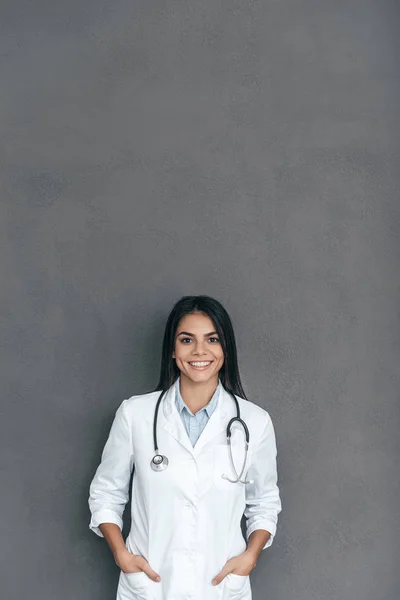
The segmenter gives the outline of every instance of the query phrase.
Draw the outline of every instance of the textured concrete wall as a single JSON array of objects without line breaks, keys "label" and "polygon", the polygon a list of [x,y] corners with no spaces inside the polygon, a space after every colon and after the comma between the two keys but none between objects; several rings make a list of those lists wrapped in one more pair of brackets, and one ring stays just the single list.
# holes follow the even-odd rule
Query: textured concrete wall
[{"label": "textured concrete wall", "polygon": [[50,1],[4,0],[0,9],[1,278],[4,333],[1,354],[2,388],[0,446],[2,469],[0,595],[6,600],[109,600],[115,597],[118,570],[104,541],[89,532],[88,489],[117,406],[124,398],[153,388],[158,376],[162,332],[169,309],[182,294],[211,293],[225,304],[235,324],[242,376],[249,398],[268,409],[276,428],[283,509],[275,544],[264,552],[252,577],[255,600],[399,600],[400,586],[397,561],[400,554],[399,477],[400,240],[399,163],[399,7],[394,1],[362,0],[333,1],[261,0],[247,2],[115,0]]}]

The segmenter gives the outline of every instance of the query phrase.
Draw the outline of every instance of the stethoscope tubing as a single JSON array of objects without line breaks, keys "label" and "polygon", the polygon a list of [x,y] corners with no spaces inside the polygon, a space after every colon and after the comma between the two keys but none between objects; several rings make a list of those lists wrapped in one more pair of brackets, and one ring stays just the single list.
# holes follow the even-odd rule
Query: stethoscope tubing
[{"label": "stethoscope tubing", "polygon": [[154,417],[153,422],[153,440],[154,450],[157,456],[159,449],[158,451],[157,432],[157,426],[158,414],[161,401],[163,397],[166,393],[169,390],[163,390],[158,399],[156,404]]},{"label": "stethoscope tubing", "polygon": [[[224,474],[221,476],[225,479],[233,483],[239,482],[244,483],[251,483],[251,481],[242,481],[241,478],[245,470],[247,459],[250,437],[249,430],[245,422],[242,418],[241,420],[239,403],[236,397],[231,391],[227,390],[235,402],[237,413],[236,417],[231,418],[227,426],[226,434],[231,463],[235,472],[237,479],[233,480],[228,477]],[[234,465],[231,443],[231,429],[234,422],[238,422],[242,425],[245,435],[245,459],[239,476]],[[151,467],[156,471],[164,470],[168,465],[168,461],[167,457],[159,454],[157,435],[157,426],[159,407],[164,396],[168,390],[163,390],[158,399],[156,404],[153,422],[153,440],[155,455],[151,462]]]}]

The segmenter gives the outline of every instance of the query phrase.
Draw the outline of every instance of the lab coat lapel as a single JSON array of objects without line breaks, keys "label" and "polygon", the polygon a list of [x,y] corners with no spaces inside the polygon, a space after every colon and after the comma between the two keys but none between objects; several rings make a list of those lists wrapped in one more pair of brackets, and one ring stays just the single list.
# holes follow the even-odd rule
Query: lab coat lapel
[{"label": "lab coat lapel", "polygon": [[[227,408],[227,403],[230,397],[227,391],[221,385],[220,393],[216,407],[209,420],[205,426],[197,442],[194,447],[195,454],[198,454],[206,445],[210,443],[219,435],[226,430],[229,419]],[[229,400],[233,405],[233,399]]]},{"label": "lab coat lapel", "polygon": [[166,431],[178,442],[193,455],[194,453],[194,449],[188,436],[181,418],[175,403],[175,389],[176,381],[175,384],[170,387],[162,402],[162,410],[160,410],[160,424],[165,431]]}]

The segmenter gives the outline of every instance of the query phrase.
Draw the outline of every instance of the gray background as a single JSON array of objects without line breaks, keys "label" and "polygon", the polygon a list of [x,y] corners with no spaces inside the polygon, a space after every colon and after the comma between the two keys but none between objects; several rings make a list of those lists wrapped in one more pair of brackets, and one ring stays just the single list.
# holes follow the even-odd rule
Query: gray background
[{"label": "gray background", "polygon": [[115,411],[124,398],[153,389],[158,378],[161,342],[166,317],[174,302],[185,294],[210,294],[225,304],[234,322],[244,386],[250,399],[268,409],[275,425],[283,509],[274,546],[262,554],[252,578],[255,600],[399,600],[398,558],[400,554],[399,483],[399,252],[398,42],[400,6],[385,0],[300,0],[216,1],[2,0],[0,11],[1,95],[1,308],[4,313],[1,358],[1,465],[0,596],[6,600],[109,600],[115,597],[118,571],[105,542],[89,531],[88,489]]}]

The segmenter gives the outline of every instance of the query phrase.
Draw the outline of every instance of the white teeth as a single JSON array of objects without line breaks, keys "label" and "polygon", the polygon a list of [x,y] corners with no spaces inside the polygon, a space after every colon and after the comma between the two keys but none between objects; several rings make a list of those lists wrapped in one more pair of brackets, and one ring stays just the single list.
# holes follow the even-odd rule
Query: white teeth
[{"label": "white teeth", "polygon": [[206,362],[190,362],[191,365],[197,367],[203,367],[207,366],[212,362],[210,361]]}]

